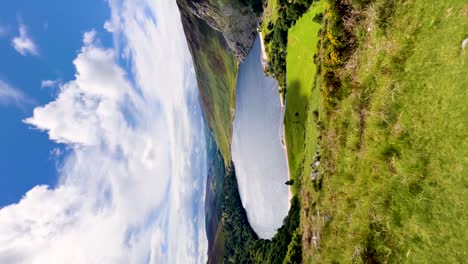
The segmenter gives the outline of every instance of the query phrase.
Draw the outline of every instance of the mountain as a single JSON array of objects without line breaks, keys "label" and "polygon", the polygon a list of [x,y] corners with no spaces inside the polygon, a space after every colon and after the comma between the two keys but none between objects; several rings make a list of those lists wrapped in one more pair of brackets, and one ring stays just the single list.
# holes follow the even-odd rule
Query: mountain
[{"label": "mountain", "polygon": [[232,125],[235,109],[235,91],[239,60],[243,61],[247,55],[253,43],[259,21],[258,2],[249,0],[228,1],[198,0],[177,0],[178,5],[184,30],[194,63],[202,106],[204,110],[207,121],[227,166],[231,158],[230,148],[232,133]]}]

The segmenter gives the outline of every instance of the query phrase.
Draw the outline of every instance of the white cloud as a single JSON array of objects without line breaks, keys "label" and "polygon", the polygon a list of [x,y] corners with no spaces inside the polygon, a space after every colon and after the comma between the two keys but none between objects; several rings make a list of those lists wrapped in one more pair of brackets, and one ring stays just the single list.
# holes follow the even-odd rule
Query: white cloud
[{"label": "white cloud", "polygon": [[38,49],[36,44],[34,42],[28,35],[27,29],[25,25],[24,24],[20,24],[19,29],[19,36],[13,38],[11,43],[17,52],[24,56],[28,55],[32,55],[36,56],[39,55]]},{"label": "white cloud", "polygon": [[111,33],[116,32],[117,30],[114,24],[112,23],[114,22],[109,21],[105,21],[104,26],[103,24],[103,28],[107,31]]},{"label": "white cloud", "polygon": [[61,148],[56,147],[54,148],[50,151],[50,155],[54,158],[58,158],[59,157],[63,154],[63,150],[59,149]]},{"label": "white cloud", "polygon": [[96,31],[94,30],[90,30],[92,31],[85,32],[83,36],[83,42],[85,45],[89,45],[89,44],[93,43],[96,36]]},{"label": "white cloud", "polygon": [[24,121],[46,132],[52,140],[68,144],[71,149],[61,169],[60,184],[54,188],[38,186],[29,191],[21,201],[0,210],[0,263],[205,263],[207,251],[204,216],[204,202],[206,163],[204,131],[192,63],[185,40],[175,2],[170,0],[158,1],[139,1],[109,2],[113,15],[119,15],[121,32],[116,32],[123,47],[130,50],[132,78],[115,62],[119,50],[96,47],[93,41],[84,37],[84,45],[74,62],[76,69],[75,79],[60,86],[60,92],[55,100],[44,106],[36,108],[32,117]]},{"label": "white cloud", "polygon": [[48,88],[56,86],[59,83],[58,80],[44,80],[42,81],[41,82],[41,88]]},{"label": "white cloud", "polygon": [[23,92],[4,81],[0,79],[0,105],[4,105],[13,104],[17,106],[22,106],[26,103],[27,103],[31,101]]}]

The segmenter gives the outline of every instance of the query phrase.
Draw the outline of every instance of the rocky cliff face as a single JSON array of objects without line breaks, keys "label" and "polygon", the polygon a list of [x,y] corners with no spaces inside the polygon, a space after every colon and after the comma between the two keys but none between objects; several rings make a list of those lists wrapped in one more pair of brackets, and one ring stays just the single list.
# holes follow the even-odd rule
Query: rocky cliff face
[{"label": "rocky cliff face", "polygon": [[256,30],[259,24],[259,20],[258,7],[255,6],[255,2],[260,3],[261,9],[261,1],[245,0],[177,0],[180,6],[184,6],[187,10],[197,17],[205,21],[212,28],[222,33],[228,45],[239,61],[243,61],[246,57],[254,41]]}]

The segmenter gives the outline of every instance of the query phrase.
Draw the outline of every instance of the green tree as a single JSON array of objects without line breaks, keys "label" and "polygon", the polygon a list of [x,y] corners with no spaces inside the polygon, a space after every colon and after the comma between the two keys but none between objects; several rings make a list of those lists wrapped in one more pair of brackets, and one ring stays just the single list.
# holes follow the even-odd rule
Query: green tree
[{"label": "green tree", "polygon": [[291,242],[288,246],[288,248],[286,256],[283,261],[283,264],[297,264],[301,263],[302,253],[302,244],[301,239],[302,239],[299,228],[298,228],[294,231],[293,236]]}]

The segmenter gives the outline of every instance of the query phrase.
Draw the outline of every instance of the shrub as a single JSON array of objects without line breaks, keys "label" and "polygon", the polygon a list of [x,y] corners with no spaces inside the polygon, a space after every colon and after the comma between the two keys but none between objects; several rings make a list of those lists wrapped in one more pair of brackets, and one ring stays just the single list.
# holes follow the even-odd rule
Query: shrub
[{"label": "shrub", "polygon": [[317,23],[320,24],[322,23],[324,15],[323,13],[317,13],[312,20]]}]

